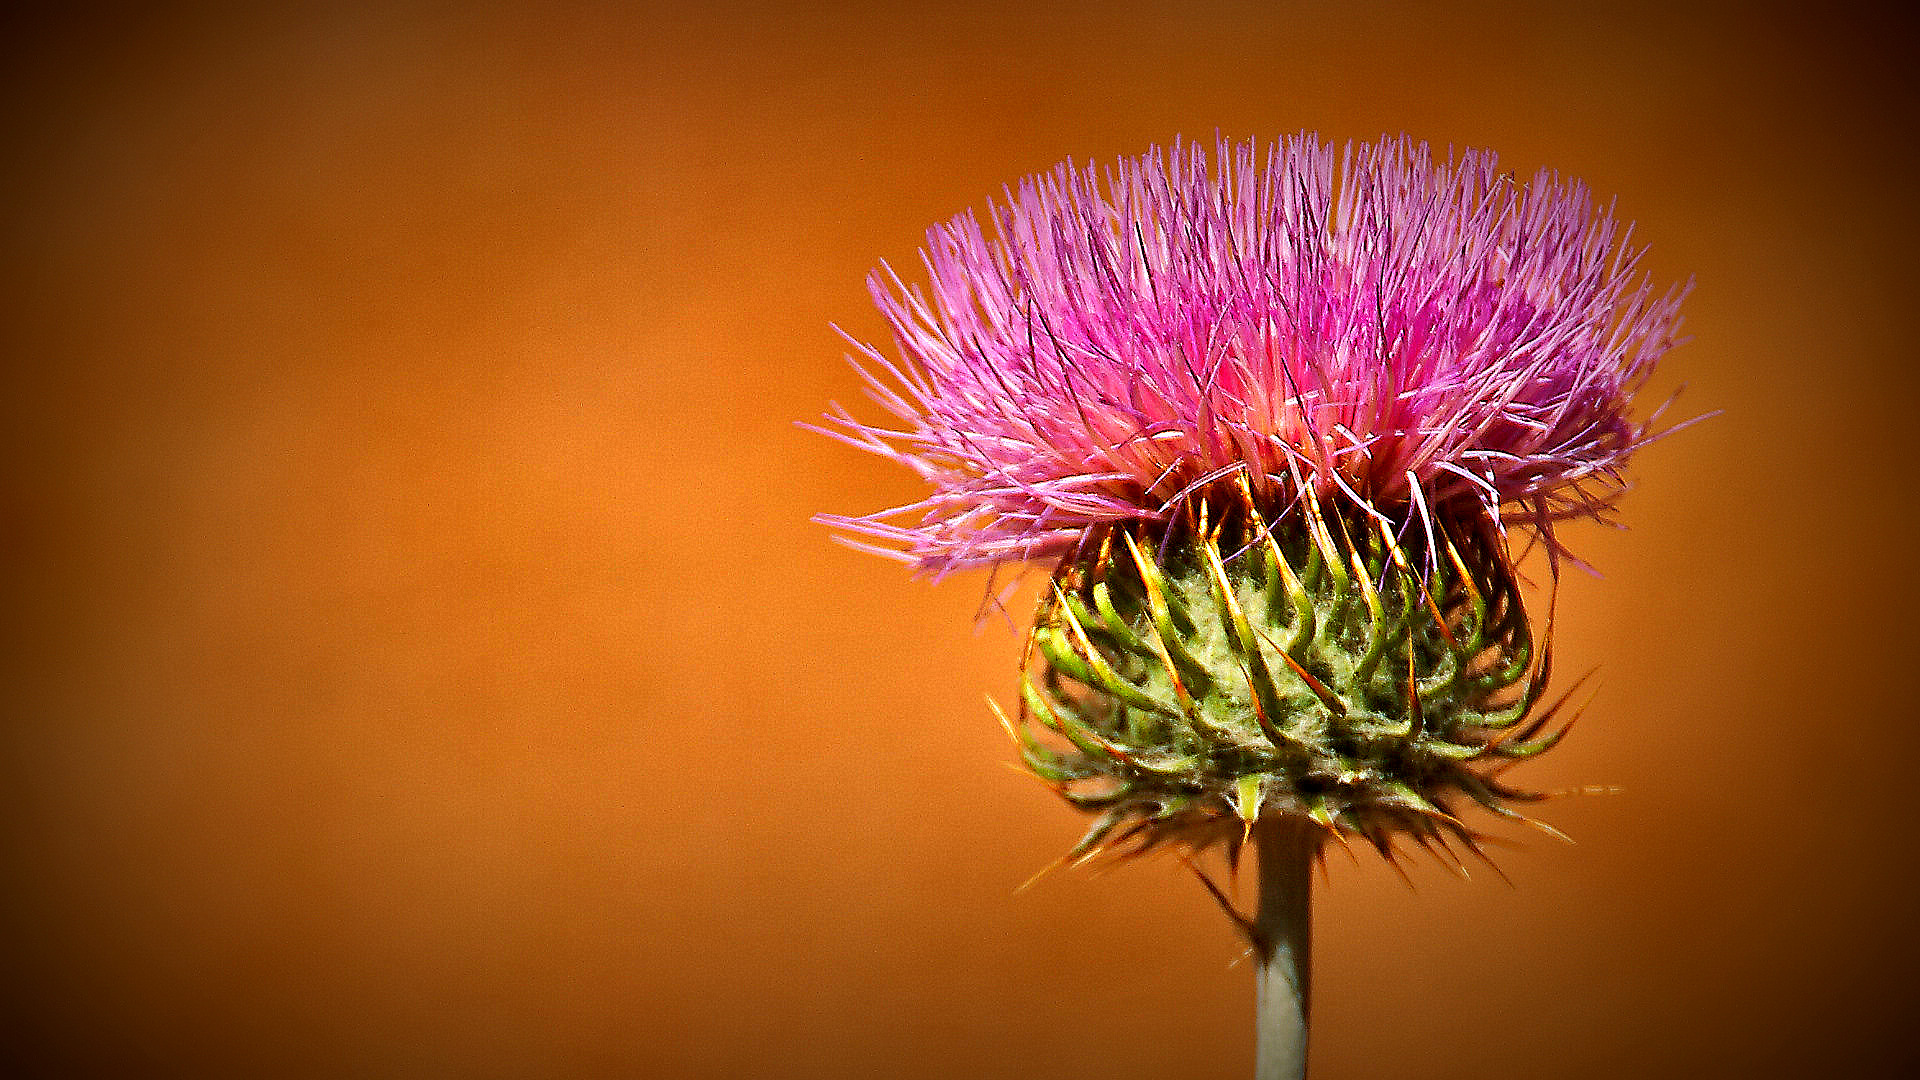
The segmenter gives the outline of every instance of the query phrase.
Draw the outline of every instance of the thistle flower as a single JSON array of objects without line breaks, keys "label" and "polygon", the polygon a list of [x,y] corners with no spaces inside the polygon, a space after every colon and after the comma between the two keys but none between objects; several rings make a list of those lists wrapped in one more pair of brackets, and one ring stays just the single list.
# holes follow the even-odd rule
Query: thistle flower
[{"label": "thistle flower", "polygon": [[1582,185],[1543,171],[1521,185],[1480,150],[1441,160],[1404,136],[1336,150],[1305,133],[1272,145],[1177,146],[1099,170],[1068,165],[1022,183],[988,211],[992,237],[971,212],[929,232],[924,288],[882,268],[869,283],[897,343],[898,360],[855,341],[869,393],[900,422],[878,427],[836,410],[827,433],[915,470],[933,489],[923,500],[863,517],[822,516],[865,546],[937,575],[964,568],[1050,561],[1054,577],[1031,632],[1018,717],[1003,718],[1028,768],[1097,818],[1073,854],[1226,843],[1232,855],[1256,831],[1275,878],[1248,930],[1266,961],[1281,953],[1304,1032],[1304,870],[1324,837],[1360,837],[1390,855],[1396,836],[1452,854],[1450,841],[1478,854],[1477,835],[1455,812],[1465,802],[1509,818],[1531,795],[1501,782],[1504,766],[1553,745],[1555,708],[1535,714],[1551,665],[1523,605],[1509,549],[1517,534],[1540,540],[1559,559],[1558,522],[1605,517],[1623,488],[1622,468],[1653,431],[1629,415],[1633,395],[1674,339],[1683,287],[1657,293],[1637,268],[1642,252]]},{"label": "thistle flower", "polygon": [[1537,525],[1601,513],[1620,489],[1619,468],[1647,434],[1625,416],[1631,395],[1672,340],[1680,289],[1658,297],[1633,272],[1640,254],[1583,187],[1544,171],[1522,187],[1482,150],[1442,163],[1405,137],[1336,151],[1305,134],[1258,152],[1252,143],[1123,160],[1105,176],[1067,164],[1022,184],[988,212],[998,235],[989,241],[972,212],[929,231],[925,291],[883,269],[869,284],[898,341],[904,364],[859,344],[872,394],[907,425],[897,432],[836,416],[850,442],[914,469],[935,488],[926,500],[866,517],[822,519],[902,547],[902,556],[928,571],[1064,556],[1098,526],[1167,518],[1198,488],[1221,476],[1244,475],[1263,505],[1280,512],[1305,500],[1340,497],[1385,514],[1459,512],[1461,503]]}]

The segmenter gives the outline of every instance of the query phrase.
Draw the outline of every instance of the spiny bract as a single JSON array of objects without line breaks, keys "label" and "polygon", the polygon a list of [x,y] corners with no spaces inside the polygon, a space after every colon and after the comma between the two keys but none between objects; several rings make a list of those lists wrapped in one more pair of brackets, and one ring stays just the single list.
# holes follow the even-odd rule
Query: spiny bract
[{"label": "spiny bract", "polygon": [[1527,615],[1497,536],[1485,529],[1441,530],[1438,559],[1405,547],[1375,519],[1308,510],[1304,529],[1274,530],[1244,493],[1239,502],[1194,503],[1196,516],[1156,541],[1159,530],[1122,525],[1101,531],[1093,558],[1063,564],[1042,604],[1028,644],[1038,660],[1024,677],[1018,719],[1002,717],[1028,768],[1097,819],[1070,856],[1124,844],[1135,855],[1173,839],[1195,848],[1239,839],[1245,823],[1267,813],[1304,816],[1335,835],[1357,834],[1389,855],[1395,833],[1450,851],[1449,838],[1478,853],[1478,834],[1456,817],[1456,803],[1470,802],[1501,816],[1518,817],[1505,803],[1537,797],[1504,785],[1495,775],[1508,764],[1548,749],[1565,730],[1542,733],[1557,710],[1530,715],[1549,674],[1545,645],[1537,653]]}]

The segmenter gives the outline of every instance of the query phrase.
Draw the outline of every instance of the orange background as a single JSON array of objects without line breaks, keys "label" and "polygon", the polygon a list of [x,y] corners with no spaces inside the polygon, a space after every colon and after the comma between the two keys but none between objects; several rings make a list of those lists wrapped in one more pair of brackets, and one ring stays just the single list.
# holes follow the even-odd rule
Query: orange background
[{"label": "orange background", "polygon": [[1019,774],[981,695],[1011,695],[1018,636],[1000,621],[974,631],[984,578],[917,583],[901,567],[833,545],[810,513],[863,511],[914,497],[911,476],[792,426],[859,392],[829,322],[879,337],[861,278],[881,257],[910,266],[924,228],[1067,156],[1104,161],[1178,136],[1413,133],[1441,144],[1494,146],[1523,175],[1546,163],[1620,198],[1662,282],[1697,274],[1689,331],[1653,388],[1718,416],[1644,452],[1622,534],[1584,526],[1569,537],[1607,576],[1565,582],[1556,650],[1567,677],[1597,665],[1604,689],[1569,743],[1524,773],[1537,787],[1618,783],[1626,794],[1553,803],[1543,813],[1579,845],[1530,840],[1501,859],[1516,885],[1336,860],[1318,899],[1316,1077],[1812,1076],[1881,1069],[1911,1040],[1915,901],[1913,468],[1914,120],[1902,25],[1860,9],[1472,6],[1020,3],[936,9],[698,5],[700,13],[566,6],[382,5],[371,11],[213,10],[11,26],[4,36],[5,472],[9,694],[0,803],[7,869],[8,1071],[49,1075],[597,1077],[1238,1077],[1251,1073],[1251,978],[1231,930],[1185,871],[1165,860],[1015,887],[1077,836],[1078,818]]}]

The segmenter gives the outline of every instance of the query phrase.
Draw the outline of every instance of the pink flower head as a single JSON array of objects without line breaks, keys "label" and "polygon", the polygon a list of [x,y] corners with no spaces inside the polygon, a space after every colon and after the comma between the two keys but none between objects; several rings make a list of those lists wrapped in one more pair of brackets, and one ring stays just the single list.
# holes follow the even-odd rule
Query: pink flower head
[{"label": "pink flower head", "polygon": [[1636,268],[1642,253],[1583,185],[1542,170],[1525,186],[1498,171],[1493,153],[1474,149],[1441,162],[1406,136],[1336,150],[1305,133],[1259,151],[1253,143],[1155,150],[1104,171],[1064,164],[990,206],[991,240],[971,211],[931,230],[923,254],[929,284],[911,287],[885,266],[869,282],[899,348],[899,362],[857,341],[868,391],[902,423],[872,427],[837,409],[830,435],[910,467],[934,487],[926,499],[864,517],[822,517],[824,522],[898,547],[875,548],[933,572],[1066,555],[1095,526],[1164,518],[1215,481],[1241,476],[1276,519],[1303,499],[1342,501],[1401,524],[1461,513],[1530,524],[1550,541],[1553,522],[1601,514],[1623,488],[1622,465],[1650,432],[1627,417],[1631,396],[1674,340],[1683,287],[1658,295]]}]

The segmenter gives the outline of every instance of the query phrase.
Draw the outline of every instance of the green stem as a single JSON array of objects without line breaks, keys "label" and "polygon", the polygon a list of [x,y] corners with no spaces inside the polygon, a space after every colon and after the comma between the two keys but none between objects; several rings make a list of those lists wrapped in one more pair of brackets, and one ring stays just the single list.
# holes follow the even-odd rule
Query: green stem
[{"label": "green stem", "polygon": [[1258,963],[1256,1080],[1301,1080],[1307,1073],[1311,927],[1311,874],[1321,838],[1316,824],[1292,815],[1266,815],[1253,822],[1252,833],[1258,856],[1259,898],[1252,933]]}]

